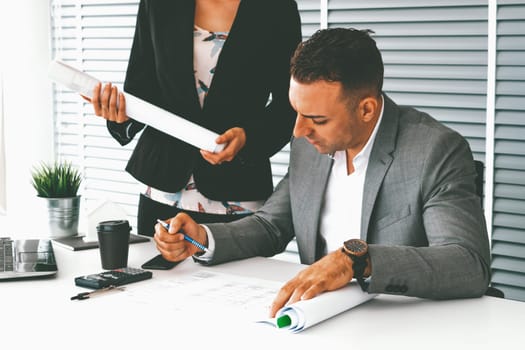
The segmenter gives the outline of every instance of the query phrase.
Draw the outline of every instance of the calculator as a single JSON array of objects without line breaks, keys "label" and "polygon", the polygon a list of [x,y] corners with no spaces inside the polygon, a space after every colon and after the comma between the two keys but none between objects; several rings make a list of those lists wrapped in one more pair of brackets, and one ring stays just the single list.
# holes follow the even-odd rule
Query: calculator
[{"label": "calculator", "polygon": [[119,286],[152,278],[152,272],[136,268],[128,267],[121,268],[78,277],[75,278],[75,284],[78,286],[93,289],[98,289],[110,286]]}]

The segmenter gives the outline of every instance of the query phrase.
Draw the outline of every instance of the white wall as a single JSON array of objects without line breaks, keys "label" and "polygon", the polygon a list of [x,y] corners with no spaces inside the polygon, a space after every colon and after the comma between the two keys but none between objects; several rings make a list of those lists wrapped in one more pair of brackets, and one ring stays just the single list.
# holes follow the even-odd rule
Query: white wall
[{"label": "white wall", "polygon": [[[53,160],[53,154],[52,85],[47,76],[47,67],[51,56],[50,45],[50,9],[48,0],[20,0],[12,1],[0,0],[0,46],[2,52],[0,56],[0,77],[3,77],[3,109],[5,144],[5,166],[7,197],[7,216],[0,214],[0,235],[12,235],[24,231],[22,225],[14,224],[20,222],[26,225],[46,225],[46,221],[41,221],[45,216],[36,209],[41,205],[30,182],[30,172],[33,166],[40,162]],[[7,233],[5,227],[11,227]]]}]

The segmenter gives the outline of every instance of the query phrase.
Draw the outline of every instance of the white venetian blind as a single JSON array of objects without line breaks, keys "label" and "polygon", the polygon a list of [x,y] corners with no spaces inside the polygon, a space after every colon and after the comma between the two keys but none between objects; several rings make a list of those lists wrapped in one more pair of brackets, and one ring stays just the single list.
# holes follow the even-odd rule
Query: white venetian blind
[{"label": "white venetian blind", "polygon": [[506,298],[525,301],[525,1],[498,1],[497,13],[496,78],[495,145],[493,232],[492,240],[493,258],[493,285],[505,292]]},{"label": "white venetian blind", "polygon": [[459,132],[467,138],[477,159],[484,160],[487,52],[487,0],[392,0],[364,1],[328,0],[328,27],[354,27],[360,29],[371,29],[375,32],[374,37],[383,56],[385,67],[384,91],[399,104],[410,105],[428,113]]},{"label": "white venetian blind", "polygon": [[[5,147],[4,123],[3,86],[3,72],[0,70],[0,216],[6,212],[6,204],[7,200],[6,195],[7,195],[6,184],[6,170]],[[4,67],[0,67],[1,70]]]}]

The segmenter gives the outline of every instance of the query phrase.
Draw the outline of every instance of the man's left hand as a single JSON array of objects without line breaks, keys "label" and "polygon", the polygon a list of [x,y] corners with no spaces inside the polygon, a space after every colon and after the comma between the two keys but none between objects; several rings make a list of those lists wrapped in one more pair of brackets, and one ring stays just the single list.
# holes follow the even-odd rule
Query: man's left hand
[{"label": "man's left hand", "polygon": [[326,291],[332,291],[344,287],[352,280],[353,276],[352,260],[339,249],[324,257],[300,272],[283,286],[274,300],[271,306],[270,317],[275,317],[276,312],[284,306],[303,300],[310,299]]}]

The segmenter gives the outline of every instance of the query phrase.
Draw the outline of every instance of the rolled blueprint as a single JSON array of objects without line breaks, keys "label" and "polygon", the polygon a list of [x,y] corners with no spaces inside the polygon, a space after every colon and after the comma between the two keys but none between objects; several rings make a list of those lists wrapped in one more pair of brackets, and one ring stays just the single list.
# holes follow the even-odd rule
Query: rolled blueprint
[{"label": "rolled blueprint", "polygon": [[287,330],[293,333],[297,333],[348,310],[368,301],[377,296],[377,294],[370,294],[362,291],[354,280],[345,287],[332,291],[327,291],[311,299],[303,300],[285,306],[276,312],[276,318],[260,320],[256,322],[269,324],[281,329]]},{"label": "rolled blueprint", "polygon": [[[126,114],[131,118],[181,140],[200,149],[216,153],[221,151],[225,145],[216,143],[215,140],[219,135],[218,134],[143,100],[123,91],[126,102]],[[92,98],[94,88],[100,81],[94,77],[81,71],[58,60],[52,60],[49,66],[48,75],[51,80],[85,96]]]}]

